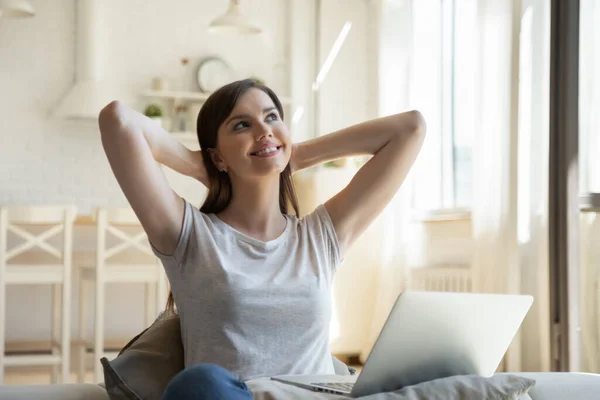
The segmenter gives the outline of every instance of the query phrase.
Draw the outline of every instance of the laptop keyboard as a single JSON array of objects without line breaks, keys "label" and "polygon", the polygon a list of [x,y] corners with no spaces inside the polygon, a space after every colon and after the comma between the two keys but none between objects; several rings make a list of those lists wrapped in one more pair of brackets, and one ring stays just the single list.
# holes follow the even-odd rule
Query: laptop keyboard
[{"label": "laptop keyboard", "polygon": [[326,383],[312,383],[312,385],[318,386],[330,389],[346,392],[351,392],[351,391],[353,387],[354,383],[342,382],[328,382]]}]

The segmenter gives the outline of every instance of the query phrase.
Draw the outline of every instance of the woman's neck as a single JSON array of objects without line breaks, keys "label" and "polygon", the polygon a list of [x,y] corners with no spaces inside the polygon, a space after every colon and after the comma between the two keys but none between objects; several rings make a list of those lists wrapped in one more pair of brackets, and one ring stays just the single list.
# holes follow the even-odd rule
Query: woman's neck
[{"label": "woman's neck", "polygon": [[261,178],[253,181],[232,179],[232,198],[227,208],[218,215],[220,219],[236,229],[259,240],[268,241],[279,237],[286,227],[286,219],[282,214],[279,205],[279,175],[275,175],[272,179]]}]

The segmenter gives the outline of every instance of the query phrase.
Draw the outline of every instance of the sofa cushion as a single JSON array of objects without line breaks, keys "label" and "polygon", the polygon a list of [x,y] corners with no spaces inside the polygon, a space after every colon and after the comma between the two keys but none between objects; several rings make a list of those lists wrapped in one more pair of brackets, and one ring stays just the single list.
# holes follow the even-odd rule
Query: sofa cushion
[{"label": "sofa cushion", "polygon": [[110,361],[105,358],[101,360],[104,370],[106,389],[111,400],[145,400],[160,399],[169,381],[184,368],[183,346],[181,341],[180,320],[177,315],[170,315],[158,319],[148,328],[134,338],[125,346],[114,360]]},{"label": "sofa cushion", "polygon": [[[461,400],[465,399],[498,400],[516,400],[520,396],[524,396],[531,387],[535,384],[534,380],[525,377],[509,374],[495,375],[489,378],[472,375],[461,375],[437,379],[406,387],[393,392],[380,393],[358,398],[362,400]],[[253,395],[253,400],[275,400],[279,399],[294,400],[339,400],[348,399],[348,397],[312,391],[281,382],[262,378],[246,382]]]},{"label": "sofa cushion", "polygon": [[532,400],[558,400],[573,399],[600,400],[600,375],[596,374],[569,372],[518,372],[513,374],[536,380],[536,385],[528,392]]},{"label": "sofa cushion", "polygon": [[[159,399],[172,378],[184,369],[183,345],[181,339],[180,320],[178,315],[169,315],[158,319],[148,328],[134,338],[125,346],[114,360],[110,361],[105,358],[101,360],[104,370],[106,390],[111,400],[146,400]],[[401,395],[400,399],[414,400],[444,398],[469,398],[476,397],[496,400],[513,399],[524,394],[534,385],[535,381],[524,376],[505,375],[499,374],[489,379],[473,376],[459,376],[441,379],[405,388],[394,394]],[[303,390],[304,395],[310,394]],[[454,397],[447,397],[451,393]],[[342,367],[344,363],[338,362]]]},{"label": "sofa cushion", "polygon": [[[183,344],[181,339],[180,320],[178,314],[160,315],[152,325],[129,341],[114,360],[110,361],[105,358],[100,359],[104,370],[105,385],[111,400],[143,400],[160,399],[166,387],[172,378],[184,368]],[[355,371],[333,356],[333,362],[336,374],[343,375],[354,374]]]},{"label": "sofa cushion", "polygon": [[[450,400],[473,399],[500,400],[514,400],[521,396],[526,395],[531,388],[535,385],[536,381],[526,377],[509,374],[500,375],[496,374],[491,377],[485,377],[473,375],[460,375],[437,379],[406,387],[394,393],[400,394],[399,400]],[[378,396],[368,396],[364,399],[376,400]]]}]

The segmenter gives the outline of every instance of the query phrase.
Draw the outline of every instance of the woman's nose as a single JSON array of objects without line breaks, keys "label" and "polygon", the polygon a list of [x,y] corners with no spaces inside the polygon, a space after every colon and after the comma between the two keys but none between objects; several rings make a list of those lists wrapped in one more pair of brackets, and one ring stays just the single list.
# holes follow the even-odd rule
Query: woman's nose
[{"label": "woman's nose", "polygon": [[269,138],[273,136],[272,132],[269,126],[261,123],[257,127],[256,135],[255,136],[257,141],[260,141],[266,138]]}]

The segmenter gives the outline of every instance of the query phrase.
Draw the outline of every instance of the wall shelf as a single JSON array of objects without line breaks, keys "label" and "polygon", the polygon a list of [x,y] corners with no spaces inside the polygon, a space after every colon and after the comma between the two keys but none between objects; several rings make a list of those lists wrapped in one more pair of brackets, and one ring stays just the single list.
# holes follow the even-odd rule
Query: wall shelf
[{"label": "wall shelf", "polygon": [[150,90],[142,93],[144,97],[178,100],[198,101],[203,102],[208,98],[210,94],[201,92],[170,91],[164,90],[158,91],[154,90]]},{"label": "wall shelf", "polygon": [[[185,101],[200,102],[204,102],[210,95],[210,93],[198,92],[175,91],[165,90],[149,90],[142,93],[143,96],[151,98],[159,98],[163,99]],[[290,98],[277,96],[283,105],[290,105],[292,102]]]}]

